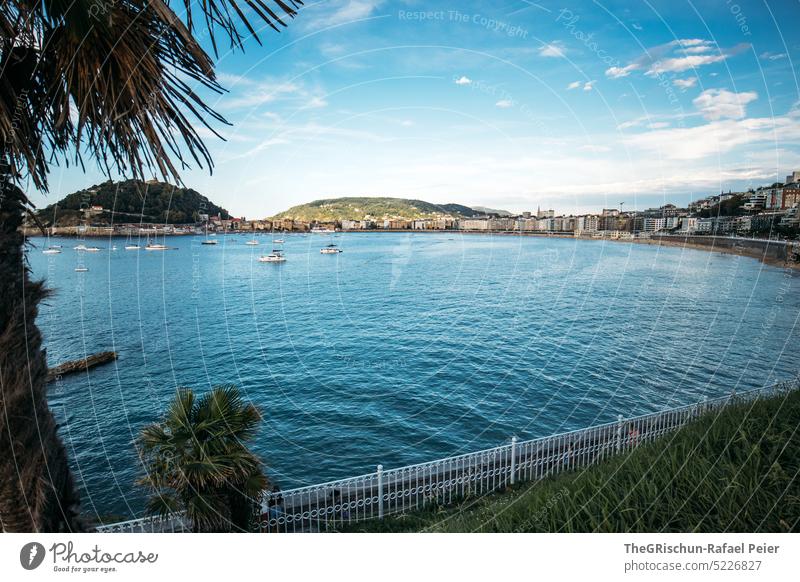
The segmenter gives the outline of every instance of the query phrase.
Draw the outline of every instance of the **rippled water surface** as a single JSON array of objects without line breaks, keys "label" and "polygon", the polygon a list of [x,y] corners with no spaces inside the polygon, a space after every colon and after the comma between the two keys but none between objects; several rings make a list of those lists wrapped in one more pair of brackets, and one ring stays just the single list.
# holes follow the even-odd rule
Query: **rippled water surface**
[{"label": "rippled water surface", "polygon": [[[318,249],[331,241],[325,235],[286,235],[287,264],[259,264],[255,258],[272,246],[267,236],[258,247],[245,246],[245,236],[220,237],[218,246],[201,246],[199,236],[167,239],[177,250],[153,252],[123,250],[124,240],[101,241],[102,253],[79,254],[66,239],[62,255],[41,255],[44,239],[28,252],[33,271],[57,291],[39,315],[51,365],[103,350],[119,351],[118,362],[51,384],[50,397],[81,486],[85,510],[102,514],[140,515],[145,493],[133,484],[141,472],[131,443],[142,426],[157,419],[179,385],[202,391],[221,383],[236,383],[264,411],[265,421],[255,446],[283,488],[372,471],[377,463],[392,467],[497,445],[516,435],[529,438],[655,410],[772,382],[798,371],[800,277],[736,255],[610,242],[480,235],[358,233],[335,236],[344,253],[322,256]],[[86,274],[73,271],[80,261],[91,269]]]}]

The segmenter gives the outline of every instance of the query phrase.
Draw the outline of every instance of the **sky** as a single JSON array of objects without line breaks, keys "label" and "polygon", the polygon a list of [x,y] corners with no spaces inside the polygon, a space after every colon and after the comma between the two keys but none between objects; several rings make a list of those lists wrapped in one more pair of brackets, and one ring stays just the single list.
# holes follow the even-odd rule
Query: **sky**
[{"label": "sky", "polygon": [[[209,102],[233,125],[216,125],[226,142],[203,130],[216,164],[212,174],[198,167],[183,173],[183,182],[240,217],[259,218],[311,200],[344,196],[392,196],[484,206],[518,212],[550,207],[562,214],[592,212],[604,208],[642,209],[780,181],[800,165],[800,42],[796,34],[800,0],[678,0],[620,1],[453,1],[309,0],[284,32],[261,31],[262,46],[249,39],[244,51],[220,53],[216,70],[227,93]],[[51,192],[33,197],[38,206],[106,179],[90,164],[85,172],[75,168],[53,168],[50,178]]]}]

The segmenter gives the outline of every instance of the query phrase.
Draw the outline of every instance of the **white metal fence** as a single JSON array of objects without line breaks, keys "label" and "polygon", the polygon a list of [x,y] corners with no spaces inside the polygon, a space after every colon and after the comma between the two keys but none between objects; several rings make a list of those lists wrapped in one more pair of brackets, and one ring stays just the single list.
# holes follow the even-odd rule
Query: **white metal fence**
[{"label": "white metal fence", "polygon": [[[258,530],[265,532],[308,532],[329,531],[354,522],[420,509],[430,504],[445,505],[470,495],[477,496],[503,489],[518,482],[531,482],[566,471],[585,467],[673,432],[704,413],[722,408],[733,402],[746,402],[796,389],[800,386],[797,380],[730,395],[659,412],[627,419],[619,415],[618,421],[547,437],[519,442],[514,436],[509,444],[480,451],[385,471],[380,464],[375,472],[351,478],[283,491],[263,493]],[[98,532],[172,532],[189,531],[188,525],[180,514],[167,517],[150,517],[98,527]]]}]

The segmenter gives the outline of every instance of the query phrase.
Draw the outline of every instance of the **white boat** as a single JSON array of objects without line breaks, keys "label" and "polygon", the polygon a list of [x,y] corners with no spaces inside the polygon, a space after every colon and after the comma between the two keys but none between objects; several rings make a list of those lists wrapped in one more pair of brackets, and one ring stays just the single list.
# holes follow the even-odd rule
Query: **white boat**
[{"label": "white boat", "polygon": [[[205,230],[205,234],[206,238],[200,243],[203,245],[216,245],[218,241],[209,239],[208,227],[208,223],[206,221]],[[213,232],[211,236],[216,236]]]},{"label": "white boat", "polygon": [[82,251],[83,251],[87,248],[85,244],[80,244],[72,248],[75,250]]},{"label": "white boat", "polygon": [[275,239],[273,242],[275,243],[282,244],[286,241],[283,239]]},{"label": "white boat", "polygon": [[259,245],[259,242],[253,238],[245,243],[246,245],[255,246]]},{"label": "white boat", "polygon": [[84,247],[82,250],[85,252],[98,252],[102,249],[100,247],[92,246],[90,247]]},{"label": "white boat", "polygon": [[263,255],[258,258],[258,262],[269,263],[279,263],[286,262],[286,258],[283,254],[283,252],[277,249],[274,249],[273,252],[268,255]]},{"label": "white boat", "polygon": [[135,244],[126,244],[124,248],[126,249],[124,250],[140,250],[141,247],[139,245]]},{"label": "white boat", "polygon": [[321,254],[335,254],[340,253],[343,251],[342,250],[338,248],[338,246],[332,243],[323,248],[319,250]]},{"label": "white boat", "polygon": [[50,255],[59,254],[62,252],[60,248],[54,247],[48,247],[47,249],[43,250],[43,254]]},{"label": "white boat", "polygon": [[83,266],[78,266],[73,270],[76,272],[88,272],[89,269],[87,267]]},{"label": "white boat", "polygon": [[153,243],[148,243],[145,247],[146,252],[147,251],[162,251],[167,250],[170,248],[163,244]]},{"label": "white boat", "polygon": [[118,250],[117,246],[115,245],[114,244],[111,248],[112,251],[114,251]]}]

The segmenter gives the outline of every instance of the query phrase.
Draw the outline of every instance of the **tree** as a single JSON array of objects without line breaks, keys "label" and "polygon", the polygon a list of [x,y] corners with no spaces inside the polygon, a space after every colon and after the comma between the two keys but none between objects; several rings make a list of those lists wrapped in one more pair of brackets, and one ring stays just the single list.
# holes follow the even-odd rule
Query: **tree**
[{"label": "tree", "polygon": [[262,416],[255,406],[244,402],[235,386],[219,386],[198,399],[191,389],[180,389],[170,405],[163,420],[143,429],[139,441],[143,463],[147,472],[140,482],[154,490],[147,509],[152,513],[164,515],[184,509],[195,531],[250,531],[259,493],[267,487],[268,480],[262,471],[258,457],[249,451],[244,442],[253,438]]},{"label": "tree", "polygon": [[[196,89],[197,84],[217,93],[223,90],[216,80],[213,62],[196,37],[198,19],[204,23],[215,55],[221,40],[240,50],[247,34],[259,39],[244,9],[275,30],[285,25],[283,18],[295,16],[300,0],[206,0],[199,4],[189,0],[6,0],[0,4],[0,229],[0,471],[0,525],[4,531],[55,531],[83,529],[78,516],[78,498],[55,422],[47,405],[45,388],[46,358],[34,320],[38,303],[47,293],[41,283],[31,282],[22,248],[24,241],[18,230],[24,216],[33,209],[20,184],[47,191],[50,164],[83,165],[84,157],[95,159],[109,177],[115,173],[141,179],[154,172],[180,183],[180,172],[192,163],[212,169],[212,159],[194,124],[228,123],[206,104]],[[184,14],[180,18],[172,8],[178,5]]]}]

